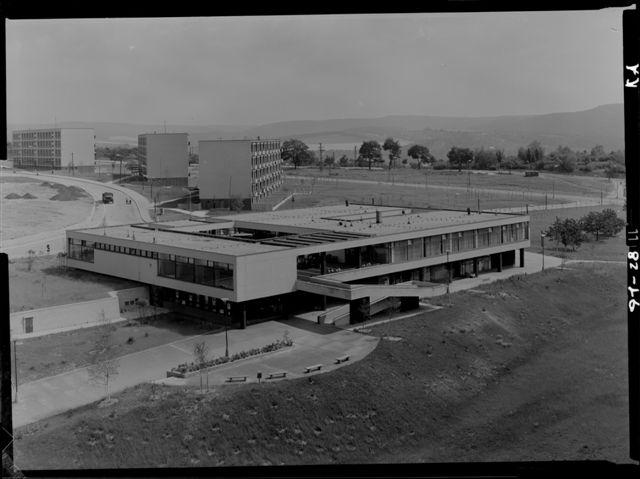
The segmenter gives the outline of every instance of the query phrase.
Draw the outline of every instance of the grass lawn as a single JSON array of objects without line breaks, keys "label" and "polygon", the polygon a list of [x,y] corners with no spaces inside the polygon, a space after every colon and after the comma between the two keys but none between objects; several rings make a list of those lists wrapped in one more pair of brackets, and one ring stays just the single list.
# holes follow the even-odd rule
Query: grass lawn
[{"label": "grass lawn", "polygon": [[343,463],[596,459],[628,462],[625,278],[624,265],[580,265],[571,270],[548,270],[539,274],[511,278],[470,291],[452,294],[452,307],[371,328],[373,335],[402,338],[398,341],[383,340],[368,357],[330,373],[273,383],[220,386],[213,393],[202,395],[194,388],[142,385],[119,394],[117,404],[99,408],[93,404],[16,430],[15,461],[21,469]]},{"label": "grass lawn", "polygon": [[140,284],[130,281],[104,275],[61,267],[58,258],[52,255],[36,257],[33,261],[31,271],[28,270],[28,259],[24,258],[11,260],[9,267],[9,280],[11,312],[41,308],[102,298],[107,297],[109,291],[140,286]]},{"label": "grass lawn", "polygon": [[302,180],[286,178],[283,187],[284,191],[308,192],[312,194],[296,194],[294,202],[289,201],[280,209],[289,208],[296,208],[344,203],[345,199],[358,203],[371,204],[372,197],[377,204],[463,209],[469,208],[477,209],[479,196],[481,209],[487,209],[509,207],[516,207],[525,209],[525,204],[533,205],[537,204],[544,205],[544,198],[532,196],[523,201],[522,197],[514,192],[500,193],[479,191],[471,192],[443,189],[404,187],[391,185],[318,182],[312,185],[308,180]]},{"label": "grass lawn", "polygon": [[[563,255],[568,259],[602,260],[611,261],[625,261],[628,249],[624,239],[624,232],[620,232],[616,237],[597,240],[591,237],[575,251],[565,250],[560,244],[559,249],[551,239],[545,239],[545,254],[557,256]],[[540,232],[545,230],[554,222],[556,217],[563,219],[568,218],[578,219],[592,211],[601,211],[607,208],[614,209],[620,218],[626,218],[626,212],[619,206],[598,206],[596,207],[587,207],[534,211],[530,211],[530,232],[531,246],[528,250],[539,253],[542,251],[541,244]]]},{"label": "grass lawn", "polygon": [[[513,171],[511,175],[485,171],[470,171],[471,188],[479,188],[502,189],[520,193],[524,191],[531,192],[548,193],[550,200],[554,194],[583,195],[599,197],[601,191],[606,193],[612,189],[614,183],[606,178],[576,175],[567,175],[543,173],[537,177],[525,177],[523,171]],[[469,175],[466,170],[459,172],[455,170],[434,170],[403,168],[398,168],[391,170],[344,169],[340,168],[332,169],[302,168],[304,169],[287,169],[285,174],[290,175],[331,177],[410,183],[429,184],[434,185],[458,187],[468,187]]]},{"label": "grass lawn", "polygon": [[[100,333],[102,327],[98,326],[23,340],[16,348],[19,384],[56,374],[89,364],[89,353],[95,346],[95,339]],[[116,323],[112,338],[113,347],[109,351],[109,357],[117,357],[171,342],[190,336],[199,334],[216,329],[224,329],[222,325],[205,327],[196,321],[181,318],[171,313],[158,316],[155,320]]]}]

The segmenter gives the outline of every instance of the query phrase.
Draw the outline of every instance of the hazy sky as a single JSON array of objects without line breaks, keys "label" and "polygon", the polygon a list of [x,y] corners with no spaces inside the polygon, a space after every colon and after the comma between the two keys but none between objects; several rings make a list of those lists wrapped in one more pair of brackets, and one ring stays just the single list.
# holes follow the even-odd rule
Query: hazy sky
[{"label": "hazy sky", "polygon": [[574,111],[622,101],[622,33],[620,8],[591,12],[413,14],[208,18],[7,21],[7,94],[9,123],[52,123],[55,115],[59,121],[108,121],[162,124],[259,124],[285,120],[369,117],[402,114],[461,116],[483,116]]}]

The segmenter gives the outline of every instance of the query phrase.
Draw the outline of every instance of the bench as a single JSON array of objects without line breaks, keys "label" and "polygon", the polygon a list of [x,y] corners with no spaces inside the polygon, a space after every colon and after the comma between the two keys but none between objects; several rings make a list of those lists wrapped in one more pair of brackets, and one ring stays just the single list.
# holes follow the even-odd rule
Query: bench
[{"label": "bench", "polygon": [[320,370],[322,367],[321,363],[316,365],[306,367],[304,372],[307,373]]},{"label": "bench", "polygon": [[227,382],[246,382],[247,378],[247,376],[237,376],[235,377],[229,377],[227,378]]},{"label": "bench", "polygon": [[348,355],[343,355],[343,356],[336,358],[335,361],[336,364],[340,364],[349,360],[350,358],[350,356]]},{"label": "bench", "polygon": [[285,378],[287,374],[287,372],[280,372],[276,373],[270,373],[267,377],[267,379],[281,378]]}]

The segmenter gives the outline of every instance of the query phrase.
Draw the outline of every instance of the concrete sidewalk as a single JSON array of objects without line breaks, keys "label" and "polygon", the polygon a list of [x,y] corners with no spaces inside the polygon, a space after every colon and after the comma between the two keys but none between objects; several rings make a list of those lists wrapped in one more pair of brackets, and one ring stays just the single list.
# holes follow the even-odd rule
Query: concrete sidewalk
[{"label": "concrete sidewalk", "polygon": [[[229,366],[227,370],[217,370],[218,378],[226,378],[230,370],[239,375],[244,372],[255,377],[255,372],[260,368],[265,372],[284,369],[300,375],[305,366],[320,363],[332,363],[335,357],[345,354],[352,354],[354,359],[363,357],[375,348],[378,339],[339,330],[330,334],[315,333],[308,328],[302,329],[286,322],[271,321],[254,325],[244,330],[232,330],[228,332],[230,354],[265,345],[281,338],[286,330],[295,343],[293,349],[265,356],[263,365],[261,358]],[[87,368],[81,368],[20,385],[18,392],[18,400],[13,407],[13,423],[16,428],[62,412],[88,404],[106,397],[104,387],[90,384]],[[195,336],[127,355],[119,358],[119,373],[110,382],[110,392],[115,393],[138,384],[167,378],[165,372],[181,363],[194,361],[193,350],[195,344],[204,341],[209,348],[209,357],[223,356],[225,352],[225,332]]]}]

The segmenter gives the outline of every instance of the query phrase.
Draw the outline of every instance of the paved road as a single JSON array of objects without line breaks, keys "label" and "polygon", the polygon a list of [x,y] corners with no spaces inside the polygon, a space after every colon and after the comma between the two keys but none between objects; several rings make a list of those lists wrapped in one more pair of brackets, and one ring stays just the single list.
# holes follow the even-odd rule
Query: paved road
[{"label": "paved road", "polygon": [[[107,183],[56,174],[49,174],[25,172],[18,171],[16,174],[3,170],[3,176],[32,177],[42,181],[52,181],[69,186],[76,186],[85,190],[94,199],[94,206],[89,217],[81,222],[66,228],[43,232],[2,242],[1,250],[14,258],[28,255],[28,250],[33,249],[38,254],[44,254],[49,243],[52,254],[66,250],[65,243],[65,230],[70,229],[94,227],[98,226],[153,221],[149,212],[151,204],[145,197],[125,187],[111,183]],[[102,205],[102,192],[114,192],[114,204]],[[126,204],[125,199],[131,199],[131,204]]]},{"label": "paved road", "polygon": [[[255,377],[255,371],[259,368],[265,372],[273,370],[288,370],[293,375],[302,373],[305,366],[318,363],[331,364],[335,357],[345,354],[352,354],[352,362],[365,356],[375,348],[378,339],[360,334],[337,330],[326,335],[326,329],[315,333],[316,324],[303,322],[302,327],[296,327],[294,322],[288,323],[273,321],[253,325],[245,330],[229,330],[229,353],[262,346],[282,337],[286,329],[295,344],[291,350],[277,352],[262,359],[244,361],[240,364],[228,366],[210,375],[210,384],[217,381],[222,383],[229,373],[225,370],[232,368],[235,374],[245,373]],[[86,367],[24,384],[19,387],[18,399],[13,408],[13,423],[16,428],[56,414],[105,398],[104,386],[91,385]],[[209,346],[209,357],[223,356],[225,351],[225,332],[190,337],[174,342],[127,355],[119,358],[119,373],[111,380],[110,389],[112,393],[143,383],[166,378],[166,371],[181,363],[193,361],[193,348],[196,343],[203,341]]]}]

